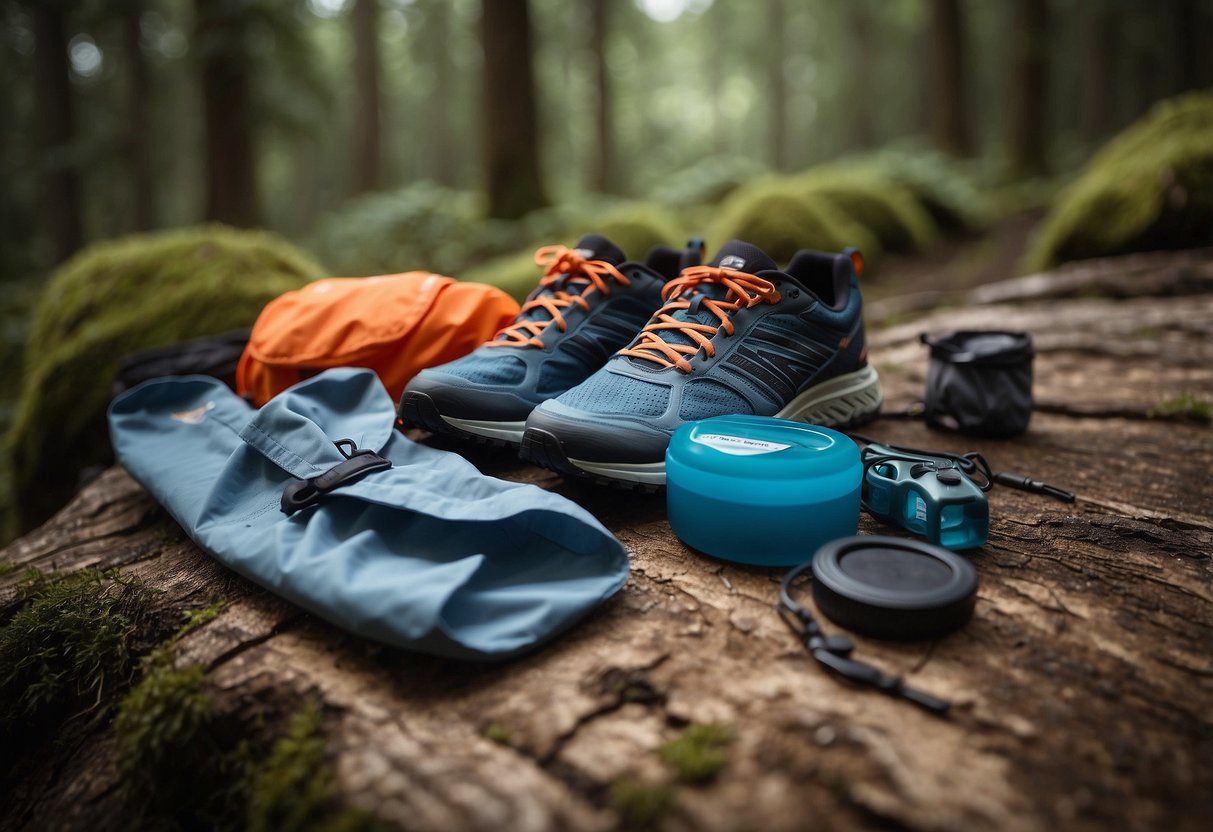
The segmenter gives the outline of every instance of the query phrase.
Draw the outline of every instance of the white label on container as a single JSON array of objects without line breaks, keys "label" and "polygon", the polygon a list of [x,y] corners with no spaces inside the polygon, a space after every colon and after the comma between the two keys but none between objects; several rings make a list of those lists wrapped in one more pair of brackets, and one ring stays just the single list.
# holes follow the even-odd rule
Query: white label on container
[{"label": "white label on container", "polygon": [[792,446],[788,444],[719,434],[704,434],[692,436],[692,441],[709,446],[729,455],[747,456],[772,453],[784,450]]}]

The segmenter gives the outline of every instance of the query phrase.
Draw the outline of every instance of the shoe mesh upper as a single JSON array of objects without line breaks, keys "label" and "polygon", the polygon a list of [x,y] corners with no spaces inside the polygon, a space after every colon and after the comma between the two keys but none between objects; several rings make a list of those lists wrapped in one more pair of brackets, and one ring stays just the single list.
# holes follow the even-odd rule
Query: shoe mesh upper
[{"label": "shoe mesh upper", "polygon": [[584,383],[558,397],[562,404],[592,413],[619,414],[642,416],[658,416],[664,413],[668,407],[670,391],[665,385],[651,383],[612,373],[601,371]]},{"label": "shoe mesh upper", "polygon": [[726,386],[715,381],[702,379],[687,384],[684,390],[678,416],[686,422],[724,414],[753,414],[753,409],[747,400]]},{"label": "shoe mesh upper", "polygon": [[526,375],[526,365],[521,359],[512,355],[474,353],[441,367],[441,372],[464,379],[474,384],[487,385],[508,385],[520,383]]}]

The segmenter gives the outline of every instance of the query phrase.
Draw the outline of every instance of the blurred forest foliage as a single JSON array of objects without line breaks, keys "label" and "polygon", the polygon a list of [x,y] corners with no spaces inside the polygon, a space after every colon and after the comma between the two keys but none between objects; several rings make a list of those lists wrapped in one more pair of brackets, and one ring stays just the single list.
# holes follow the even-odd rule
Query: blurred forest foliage
[{"label": "blurred forest foliage", "polygon": [[[53,269],[92,242],[134,233],[216,222],[271,231],[257,257],[293,260],[277,248],[285,237],[319,273],[354,275],[427,268],[525,293],[537,277],[528,250],[593,229],[605,233],[638,258],[650,244],[707,234],[709,248],[741,235],[784,258],[796,247],[859,244],[870,255],[926,252],[944,235],[979,234],[1009,216],[1038,216],[1097,149],[1164,99],[1213,86],[1213,0],[313,0],[0,0],[0,282],[0,358],[19,366],[34,304]],[[1063,194],[1031,253],[1032,266],[1148,244],[1176,246],[1213,239],[1213,97],[1189,97],[1150,118]],[[92,357],[94,301],[128,296],[133,275],[165,287],[185,278],[189,265],[123,267],[104,246],[74,259],[57,284],[88,300],[72,323],[81,360],[109,362],[71,371],[108,385],[116,355]],[[25,355],[24,373],[8,372],[0,383],[0,424],[38,425],[38,440],[10,431],[8,446],[55,444],[65,429],[37,415],[71,407],[47,398],[40,380],[64,374],[45,354]],[[1142,205],[1109,242],[1083,224],[1122,204]],[[163,326],[113,334],[131,350],[173,341]],[[48,290],[34,318],[53,322],[59,300]],[[30,471],[58,462],[27,453]],[[15,410],[23,374],[28,412]],[[1159,216],[1183,233],[1156,233]],[[213,247],[228,256],[228,238],[219,236]]]},{"label": "blurred forest foliage", "polygon": [[[1208,0],[714,0],[407,0],[4,0],[0,5],[0,83],[6,116],[0,122],[0,277],[9,282],[41,274],[89,240],[210,220],[267,227],[311,248],[341,235],[341,226],[403,221],[425,225],[436,204],[446,217],[514,216],[598,194],[689,201],[766,170],[797,171],[844,154],[890,145],[931,146],[971,160],[972,173],[984,182],[1071,171],[1099,144],[1163,96],[1212,84],[1213,6]],[[438,266],[459,267],[520,240],[513,229],[446,227],[425,228]],[[601,212],[601,201],[590,199],[587,215]],[[371,191],[387,194],[369,202],[356,197]]]}]

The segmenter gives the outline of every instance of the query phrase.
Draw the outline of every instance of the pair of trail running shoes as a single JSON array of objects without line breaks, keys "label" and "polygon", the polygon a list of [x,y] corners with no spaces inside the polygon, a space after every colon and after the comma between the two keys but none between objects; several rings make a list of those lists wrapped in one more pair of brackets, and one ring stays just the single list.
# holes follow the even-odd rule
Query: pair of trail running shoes
[{"label": "pair of trail running shoes", "polygon": [[877,374],[867,361],[858,276],[863,261],[855,250],[832,254],[802,249],[782,271],[761,249],[739,240],[727,243],[710,263],[702,264],[703,244],[693,239],[683,251],[656,246],[642,262],[633,261],[602,235],[586,235],[573,250],[560,245],[539,249],[535,259],[546,271],[513,323],[472,353],[450,363],[421,371],[407,386],[398,411],[403,425],[481,442],[519,446],[522,459],[562,473],[645,490],[665,484],[665,452],[672,433],[686,422],[727,414],[757,414],[837,427],[862,423],[877,414],[882,398]]}]

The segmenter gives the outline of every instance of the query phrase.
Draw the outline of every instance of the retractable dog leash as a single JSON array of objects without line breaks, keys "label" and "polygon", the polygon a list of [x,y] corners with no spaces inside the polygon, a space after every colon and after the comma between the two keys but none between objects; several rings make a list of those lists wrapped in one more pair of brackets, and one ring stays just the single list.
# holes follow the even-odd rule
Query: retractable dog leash
[{"label": "retractable dog leash", "polygon": [[852,439],[862,445],[861,458],[864,468],[864,508],[875,517],[898,525],[930,542],[952,549],[967,549],[982,546],[988,538],[989,512],[986,495],[996,483],[1027,492],[1043,494],[1071,504],[1076,499],[1073,493],[1044,482],[1006,471],[994,472],[985,457],[975,451],[961,454],[882,443],[862,434],[848,433]]}]

